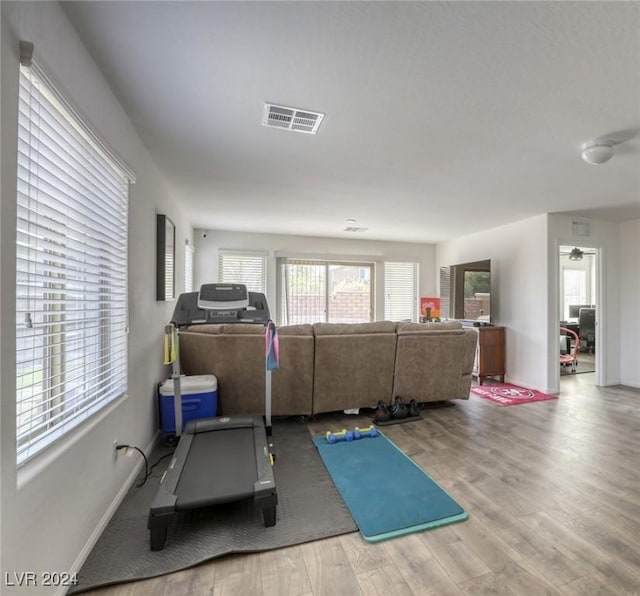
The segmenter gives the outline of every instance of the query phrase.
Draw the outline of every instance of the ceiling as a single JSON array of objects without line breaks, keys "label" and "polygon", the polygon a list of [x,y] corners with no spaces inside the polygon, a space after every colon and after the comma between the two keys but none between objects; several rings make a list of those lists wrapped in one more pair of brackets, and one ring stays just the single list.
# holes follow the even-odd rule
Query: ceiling
[{"label": "ceiling", "polygon": [[[640,2],[135,2],[62,2],[63,8],[112,87],[176,197],[183,201],[194,228],[400,241],[437,242],[544,213],[566,213],[619,221],[640,217]],[[327,114],[315,136],[261,126],[265,101]],[[598,167],[580,160],[581,145],[594,139],[611,136],[618,143],[612,160]],[[368,228],[359,232],[343,232],[347,226]]]}]

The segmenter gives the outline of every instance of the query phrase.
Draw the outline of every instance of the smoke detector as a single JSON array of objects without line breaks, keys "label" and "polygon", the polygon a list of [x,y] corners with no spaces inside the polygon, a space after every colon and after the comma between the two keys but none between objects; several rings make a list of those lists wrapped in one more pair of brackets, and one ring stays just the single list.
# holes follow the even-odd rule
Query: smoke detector
[{"label": "smoke detector", "polygon": [[309,134],[316,134],[325,114],[302,109],[266,103],[264,109],[262,124],[263,126],[272,127]]}]

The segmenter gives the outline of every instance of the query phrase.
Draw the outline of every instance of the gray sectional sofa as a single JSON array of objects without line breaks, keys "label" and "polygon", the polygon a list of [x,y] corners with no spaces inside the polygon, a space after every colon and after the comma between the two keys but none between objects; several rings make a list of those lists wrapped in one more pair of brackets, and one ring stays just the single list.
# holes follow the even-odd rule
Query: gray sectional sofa
[{"label": "gray sectional sofa", "polygon": [[[374,408],[380,400],[390,403],[396,395],[423,402],[457,399],[468,399],[477,340],[476,330],[462,327],[458,322],[436,323],[399,323],[384,321],[358,324],[332,324],[296,325],[279,327],[280,367],[272,373],[272,415],[308,415],[355,408]],[[182,369],[185,374],[214,374],[218,380],[219,414],[232,415],[264,412],[265,385],[264,331],[261,326],[245,324],[217,324],[188,327],[180,333],[180,348]]]}]

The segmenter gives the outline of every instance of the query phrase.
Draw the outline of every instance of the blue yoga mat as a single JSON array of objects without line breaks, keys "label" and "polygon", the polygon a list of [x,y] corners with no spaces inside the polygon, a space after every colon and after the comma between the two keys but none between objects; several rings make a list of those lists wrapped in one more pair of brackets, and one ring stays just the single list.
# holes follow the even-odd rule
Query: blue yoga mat
[{"label": "blue yoga mat", "polygon": [[381,433],[375,438],[365,437],[354,441],[329,444],[325,437],[316,437],[314,442],[324,463],[363,537],[367,542],[375,542],[468,519],[468,515],[461,506],[392,442]]}]

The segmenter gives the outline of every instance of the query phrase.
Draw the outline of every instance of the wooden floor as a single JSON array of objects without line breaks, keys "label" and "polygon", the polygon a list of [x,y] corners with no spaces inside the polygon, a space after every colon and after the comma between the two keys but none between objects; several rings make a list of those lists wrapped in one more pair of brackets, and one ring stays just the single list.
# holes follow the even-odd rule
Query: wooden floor
[{"label": "wooden floor", "polygon": [[[640,390],[621,387],[595,388],[594,375],[586,374],[562,378],[560,399],[503,408],[476,397],[456,402],[454,407],[423,411],[424,421],[387,427],[384,432],[442,486],[470,513],[468,521],[376,544],[365,543],[357,533],[264,553],[227,557],[176,574],[89,592],[93,596],[186,595],[244,596],[459,595],[615,595],[640,594]],[[367,417],[336,416],[309,423],[313,434],[371,423]]]}]

